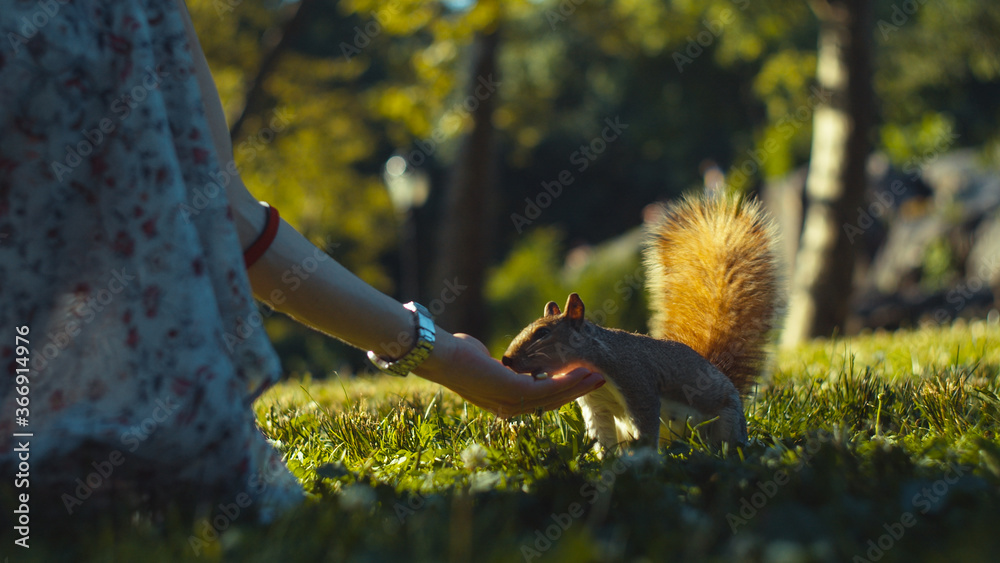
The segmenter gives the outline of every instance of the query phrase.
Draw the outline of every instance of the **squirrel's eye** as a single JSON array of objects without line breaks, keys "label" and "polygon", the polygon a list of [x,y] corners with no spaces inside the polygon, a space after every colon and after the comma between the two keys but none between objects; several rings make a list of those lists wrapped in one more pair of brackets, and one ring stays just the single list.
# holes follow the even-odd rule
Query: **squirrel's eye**
[{"label": "squirrel's eye", "polygon": [[548,327],[543,327],[536,330],[534,334],[535,338],[544,338],[550,336],[551,331]]}]

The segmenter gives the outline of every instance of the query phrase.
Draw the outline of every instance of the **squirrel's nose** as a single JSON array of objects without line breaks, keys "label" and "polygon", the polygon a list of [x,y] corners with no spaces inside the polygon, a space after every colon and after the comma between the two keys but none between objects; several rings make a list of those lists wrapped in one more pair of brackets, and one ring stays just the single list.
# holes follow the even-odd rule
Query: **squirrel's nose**
[{"label": "squirrel's nose", "polygon": [[508,356],[504,355],[501,360],[503,365],[508,367],[512,367],[512,363],[513,363],[512,359]]}]

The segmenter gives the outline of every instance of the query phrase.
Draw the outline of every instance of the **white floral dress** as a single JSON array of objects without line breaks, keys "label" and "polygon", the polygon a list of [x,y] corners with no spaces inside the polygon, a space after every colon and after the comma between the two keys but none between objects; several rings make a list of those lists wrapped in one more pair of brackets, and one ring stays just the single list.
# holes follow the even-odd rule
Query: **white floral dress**
[{"label": "white floral dress", "polygon": [[[0,362],[0,464],[10,476],[18,462],[14,449],[29,441],[32,491],[51,486],[70,514],[107,484],[130,479],[167,489],[175,487],[225,499],[245,493],[268,515],[302,499],[302,489],[256,426],[250,403],[281,374],[278,360],[259,322],[226,196],[216,182],[224,175],[211,143],[182,18],[172,0],[42,2],[7,0],[0,12]],[[24,362],[16,344],[16,328],[28,327],[28,411],[17,411],[24,390],[15,377]]]}]

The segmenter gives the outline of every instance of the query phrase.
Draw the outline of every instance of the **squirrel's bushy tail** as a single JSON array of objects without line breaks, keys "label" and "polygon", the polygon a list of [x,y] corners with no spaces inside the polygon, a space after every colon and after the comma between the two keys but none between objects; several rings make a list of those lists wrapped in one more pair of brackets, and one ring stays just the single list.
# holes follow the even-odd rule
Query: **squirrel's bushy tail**
[{"label": "squirrel's bushy tail", "polygon": [[703,356],[730,378],[741,394],[748,392],[761,371],[766,358],[765,348],[781,307],[782,283],[774,249],[776,241],[775,229],[757,201],[721,195],[688,197],[664,207],[660,218],[653,223],[645,253],[648,288],[652,311],[651,336],[684,343]]}]

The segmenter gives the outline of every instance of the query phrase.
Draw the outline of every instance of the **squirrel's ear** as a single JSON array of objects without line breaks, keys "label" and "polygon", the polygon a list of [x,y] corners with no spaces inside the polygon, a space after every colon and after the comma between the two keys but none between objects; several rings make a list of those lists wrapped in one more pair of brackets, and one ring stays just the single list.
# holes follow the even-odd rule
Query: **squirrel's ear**
[{"label": "squirrel's ear", "polygon": [[555,316],[561,314],[561,312],[558,306],[554,301],[549,301],[545,306],[543,312],[543,316]]},{"label": "squirrel's ear", "polygon": [[571,293],[568,298],[565,308],[567,317],[576,324],[582,323],[584,319],[584,314],[585,308],[581,299],[577,293]]}]

